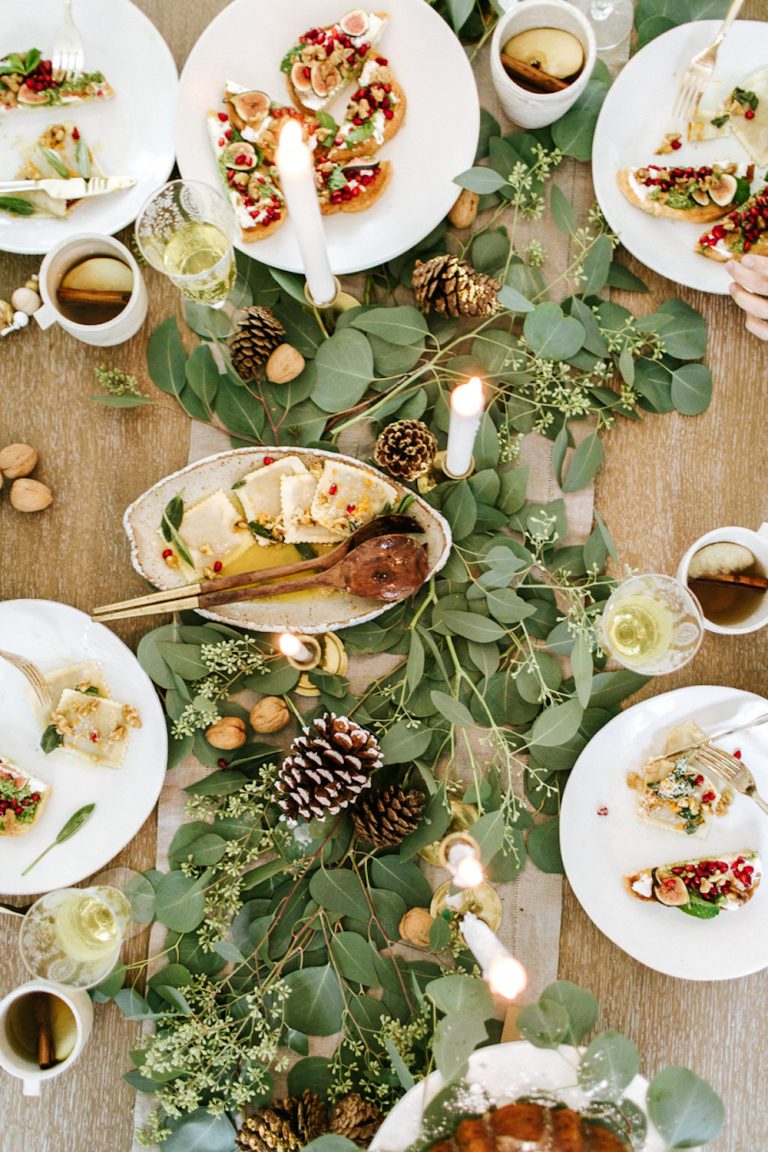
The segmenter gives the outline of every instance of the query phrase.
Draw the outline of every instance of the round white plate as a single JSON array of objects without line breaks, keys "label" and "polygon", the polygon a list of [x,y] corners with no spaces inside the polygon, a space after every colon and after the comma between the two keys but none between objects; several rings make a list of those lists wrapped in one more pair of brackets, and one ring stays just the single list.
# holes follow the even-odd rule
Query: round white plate
[{"label": "round white plate", "polygon": [[[25,144],[34,142],[49,124],[73,119],[106,175],[135,177],[135,186],[78,204],[64,220],[31,217],[19,218],[0,212],[0,250],[30,254],[43,254],[62,238],[84,232],[114,233],[134,220],[147,196],[167,179],[174,162],[173,128],[178,74],[169,49],[156,27],[130,0],[77,0],[73,14],[85,45],[85,69],[101,70],[115,91],[113,99],[73,105],[0,112],[0,179],[15,179]],[[37,47],[49,58],[54,36],[64,14],[62,0],[4,0],[0,7],[0,53]]]},{"label": "round white plate", "polygon": [[[648,267],[680,285],[725,295],[731,280],[723,265],[694,252],[695,241],[710,226],[653,217],[629,203],[619,189],[615,175],[620,169],[652,163],[699,167],[717,161],[749,162],[750,158],[734,135],[693,144],[685,141],[678,151],[660,158],[654,155],[666,132],[674,129],[671,113],[679,81],[692,56],[712,40],[720,22],[713,20],[680,25],[658,36],[630,59],[609,90],[600,114],[594,137],[592,157],[595,192],[602,211],[625,247]],[[724,98],[758,68],[765,65],[768,54],[768,25],[758,21],[736,21],[720,49],[713,81]]]},{"label": "round white plate", "polygon": [[[167,760],[167,739],[164,715],[154,687],[131,652],[111,631],[70,606],[46,600],[11,600],[0,603],[0,648],[27,657],[46,673],[86,660],[98,661],[114,699],[137,707],[143,727],[130,731],[124,761],[118,769],[89,764],[62,748],[47,755],[41,751],[37,704],[27,680],[7,662],[0,660],[0,753],[25,771],[51,784],[51,794],[40,819],[29,832],[16,837],[0,836],[0,891],[11,896],[38,893],[75,884],[103,867],[134,837],[152,811],[164,780]],[[56,847],[23,878],[20,872],[50,843],[75,811],[92,801],[97,805],[86,824],[69,840]]]},{"label": "round white plate", "polygon": [[[576,1110],[583,1110],[590,1101],[578,1086],[574,1067],[576,1050],[564,1046],[557,1050],[537,1048],[525,1041],[517,1041],[483,1048],[471,1055],[466,1080],[477,1092],[479,1106],[483,1107],[483,1093],[498,1107],[511,1102],[521,1096],[538,1091],[550,1092],[559,1100]],[[397,1103],[375,1135],[370,1147],[372,1152],[404,1152],[419,1136],[423,1111],[442,1087],[442,1079],[438,1073],[433,1073],[414,1087]],[[624,1094],[644,1110],[648,1085],[644,1077],[636,1076]],[[666,1144],[649,1120],[647,1138],[642,1152],[665,1152]]]},{"label": "round white plate", "polygon": [[[336,274],[351,273],[388,261],[422,240],[445,216],[460,191],[452,178],[472,165],[478,139],[479,105],[475,82],[465,52],[445,21],[423,0],[389,0],[384,7],[391,17],[376,47],[393,68],[408,100],[405,122],[394,139],[384,145],[379,156],[393,162],[391,184],[369,210],[354,214],[339,213],[323,219],[331,265]],[[287,49],[311,26],[332,24],[348,9],[338,0],[298,0],[270,6],[250,0],[234,0],[207,27],[191,51],[183,69],[179,89],[176,150],[182,177],[221,184],[206,128],[206,111],[219,108],[226,79],[267,91],[274,100],[290,103],[280,62]],[[276,268],[299,272],[303,270],[289,219],[277,232],[261,241],[236,245],[243,252]],[[339,119],[352,90],[351,86],[327,109]]]},{"label": "round white plate", "polygon": [[[766,710],[765,698],[724,686],[694,686],[671,691],[630,707],[600,730],[583,751],[573,769],[564,794],[560,821],[561,849],[566,875],[580,903],[597,927],[624,951],[650,968],[669,975],[690,980],[734,979],[768,967],[768,884],[765,880],[747,905],[735,912],[723,911],[713,920],[699,920],[654,902],[645,903],[628,894],[623,879],[641,869],[688,858],[751,849],[768,859],[768,819],[748,797],[736,795],[727,815],[714,819],[706,839],[691,837],[639,820],[635,814],[637,794],[626,785],[627,772],[640,769],[647,758],[662,751],[666,731],[688,718],[709,733],[745,722]],[[723,739],[719,744],[729,751],[740,748],[764,795],[768,789],[768,729],[758,728]],[[598,814],[604,806],[608,815]]]}]

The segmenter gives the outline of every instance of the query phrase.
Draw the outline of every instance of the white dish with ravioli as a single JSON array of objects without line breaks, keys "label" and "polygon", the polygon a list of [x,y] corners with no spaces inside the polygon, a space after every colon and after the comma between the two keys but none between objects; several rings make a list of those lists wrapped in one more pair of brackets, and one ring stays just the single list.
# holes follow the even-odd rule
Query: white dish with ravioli
[{"label": "white dish with ravioli", "polygon": [[[679,80],[693,55],[711,42],[719,27],[719,20],[685,23],[659,35],[631,58],[608,91],[595,130],[592,157],[595,192],[602,211],[624,247],[648,267],[678,284],[709,292],[727,294],[731,279],[723,264],[708,259],[695,251],[696,241],[713,226],[655,217],[632,205],[621,192],[616,175],[621,169],[658,165],[695,168],[724,162],[748,163],[753,159],[736,136],[730,134],[693,143],[684,139],[680,149],[667,155],[655,155],[666,133],[676,128],[671,115]],[[716,71],[705,96],[714,112],[731,91],[768,64],[768,26],[762,21],[738,20],[719,49]]]},{"label": "white dish with ravioli", "polygon": [[[640,770],[645,761],[662,751],[667,731],[689,719],[709,734],[750,721],[766,711],[766,699],[731,687],[713,685],[681,688],[647,699],[625,710],[601,729],[585,747],[571,772],[563,798],[560,820],[561,849],[565,872],[579,902],[598,928],[625,952],[654,970],[687,980],[734,979],[768,967],[768,889],[762,885],[744,908],[723,912],[714,919],[697,919],[657,902],[637,901],[626,889],[625,878],[646,869],[695,857],[709,857],[755,850],[764,861],[768,856],[768,820],[751,798],[736,794],[726,813],[713,820],[704,840],[637,819],[637,794],[627,783],[627,773]],[[763,794],[768,793],[768,726],[741,732],[717,742],[728,751],[740,749]]]},{"label": "white dish with ravioli", "polygon": [[[303,448],[263,447],[232,450],[200,460],[158,482],[127,508],[123,522],[130,541],[133,567],[158,589],[177,588],[202,576],[207,578],[294,563],[305,558],[306,549],[327,551],[361,524],[386,511],[395,511],[403,496],[414,496],[405,513],[421,525],[425,534],[415,538],[426,546],[430,578],[446,564],[452,540],[448,522],[421,498],[370,465],[341,454]],[[320,588],[201,611],[208,618],[257,631],[300,631],[310,634],[350,627],[375,618],[392,606],[334,589]],[[183,499],[183,517],[172,539],[164,538],[160,527],[172,501]],[[242,508],[242,514],[232,515],[232,508]]]},{"label": "white dish with ravioli", "polygon": [[[97,666],[113,698],[136,709],[142,727],[130,729],[119,765],[90,763],[79,754],[61,747],[46,755],[41,748],[42,725],[39,706],[25,677],[5,661],[0,661],[0,754],[52,788],[38,823],[21,836],[0,836],[0,891],[7,895],[28,895],[76,884],[105,866],[138,832],[153,809],[165,777],[167,757],[166,721],[155,689],[130,650],[111,631],[71,606],[44,600],[11,600],[0,603],[0,648],[28,658],[46,675],[90,661]],[[97,805],[87,822],[71,839],[56,847],[25,876],[20,874],[55,837],[74,812],[90,802]]]}]

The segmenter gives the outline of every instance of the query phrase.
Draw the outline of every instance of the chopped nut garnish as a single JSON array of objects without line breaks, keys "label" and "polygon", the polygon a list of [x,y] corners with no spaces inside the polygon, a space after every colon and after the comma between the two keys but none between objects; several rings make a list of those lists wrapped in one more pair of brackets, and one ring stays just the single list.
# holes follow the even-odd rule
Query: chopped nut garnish
[{"label": "chopped nut garnish", "polygon": [[138,711],[134,706],[125,704],[127,705],[123,705],[122,714],[124,723],[130,727],[140,728],[143,725]]}]

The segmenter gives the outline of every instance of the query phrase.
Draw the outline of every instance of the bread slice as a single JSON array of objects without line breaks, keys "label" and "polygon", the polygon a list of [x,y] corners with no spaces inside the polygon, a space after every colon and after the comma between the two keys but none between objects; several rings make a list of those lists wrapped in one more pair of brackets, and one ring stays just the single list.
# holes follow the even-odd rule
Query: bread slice
[{"label": "bread slice", "polygon": [[101,72],[82,72],[74,76],[69,75],[62,69],[54,71],[50,59],[44,59],[38,49],[32,48],[23,53],[8,52],[0,61],[0,113],[25,108],[70,105],[98,99],[107,99],[115,94]]},{"label": "bread slice", "polygon": [[365,210],[378,200],[391,179],[391,162],[372,159],[358,161],[343,166],[330,160],[318,163],[316,167],[316,176],[321,213],[327,215],[343,212],[356,212]]},{"label": "bread slice", "polygon": [[751,849],[741,852],[689,859],[645,869],[625,877],[625,884],[631,895],[646,902],[657,902],[670,907],[677,907],[689,914],[705,919],[711,919],[722,910],[738,910],[753,897],[762,877],[762,866],[758,854]]},{"label": "bread slice", "polygon": [[[370,50],[378,41],[389,18],[388,13],[376,13],[358,9],[348,13],[334,24],[307,30],[287,52],[281,63],[281,70],[285,73],[290,98],[299,110],[316,113],[324,109],[349,84],[356,81],[361,74]],[[353,17],[356,30],[352,30],[348,19]]]},{"label": "bread slice", "polygon": [[698,239],[695,250],[710,259],[721,261],[735,260],[739,261],[748,253],[759,255],[768,255],[768,184],[761,191],[748,199],[741,207],[729,213],[727,217]]},{"label": "bread slice", "polygon": [[274,233],[284,222],[287,215],[284,199],[278,183],[276,170],[266,162],[261,149],[244,139],[232,125],[227,113],[210,110],[207,115],[209,136],[219,169],[221,180],[240,227],[242,238],[245,242],[261,240]]},{"label": "bread slice", "polygon": [[[27,148],[24,160],[16,174],[17,179],[39,180],[44,179],[64,179],[104,175],[78,126],[72,120],[48,125],[32,146]],[[2,208],[11,212],[15,211],[9,202],[20,200],[31,206],[24,214],[64,219],[82,200],[53,198],[41,190],[15,192],[10,198],[2,197]]]},{"label": "bread slice", "polygon": [[[699,167],[667,167],[651,164],[645,167],[621,169],[616,175],[619,188],[628,201],[650,215],[702,223],[718,220],[732,211],[735,204],[746,200],[754,175],[754,164],[725,163]],[[697,198],[706,202],[698,203]]]},{"label": "bread slice", "polygon": [[356,157],[373,156],[383,144],[394,137],[404,122],[407,103],[405,94],[387,63],[380,56],[372,55],[368,60],[359,79],[359,85],[348,103],[343,122],[339,126],[326,152],[331,160],[344,162]]},{"label": "bread slice", "polygon": [[50,794],[50,785],[28,774],[14,764],[11,760],[0,756],[0,835],[18,836],[28,832],[40,818]]}]

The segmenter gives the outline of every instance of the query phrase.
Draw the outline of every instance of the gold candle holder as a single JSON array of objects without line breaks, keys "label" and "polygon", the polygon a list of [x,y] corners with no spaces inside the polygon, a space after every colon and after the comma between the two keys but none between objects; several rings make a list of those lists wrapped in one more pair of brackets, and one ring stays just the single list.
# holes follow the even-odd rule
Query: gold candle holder
[{"label": "gold candle holder", "polygon": [[456,890],[450,880],[435,890],[430,907],[430,914],[436,918],[445,910],[449,910],[457,918],[469,911],[473,912],[490,927],[493,932],[497,931],[501,924],[503,912],[501,901],[496,889],[486,882],[472,889]]},{"label": "gold candle holder", "polygon": [[351,294],[344,291],[338,278],[334,276],[334,283],[337,292],[330,302],[320,304],[314,300],[310,293],[308,283],[304,284],[304,294],[310,307],[322,312],[331,312],[337,315],[352,308],[360,306],[360,301]]},{"label": "gold candle holder", "polygon": [[303,672],[294,690],[297,695],[308,697],[317,697],[321,691],[312,682],[307,673],[317,668],[330,674],[345,675],[348,665],[348,658],[342,642],[334,633],[326,633],[319,636],[295,634],[297,640],[311,652],[310,658],[302,661],[287,655],[285,657],[291,667]]},{"label": "gold candle holder", "polygon": [[429,470],[417,480],[417,487],[420,493],[425,494],[433,489],[444,480],[458,481],[470,477],[474,471],[475,465],[474,457],[471,458],[468,470],[461,475],[454,475],[447,471],[446,465],[447,451],[439,451],[435,456]]}]

